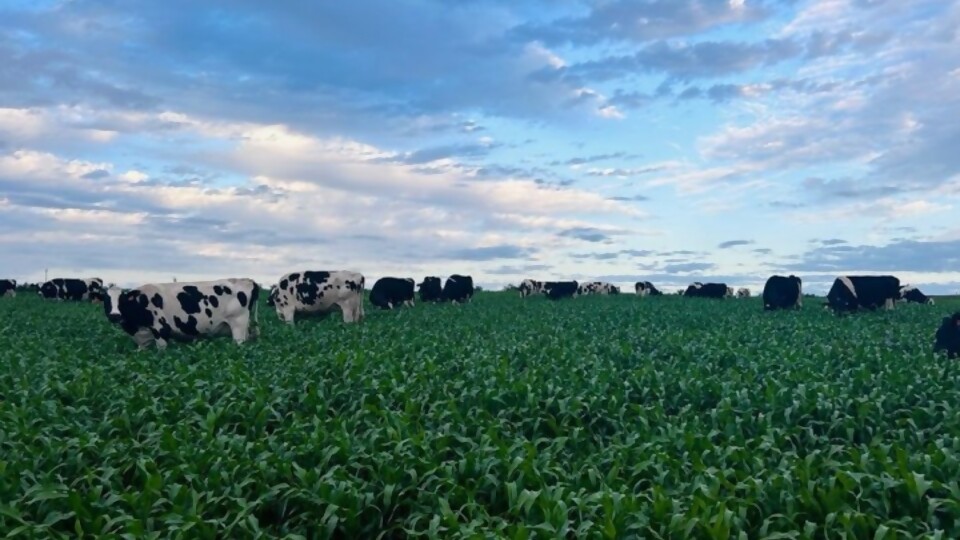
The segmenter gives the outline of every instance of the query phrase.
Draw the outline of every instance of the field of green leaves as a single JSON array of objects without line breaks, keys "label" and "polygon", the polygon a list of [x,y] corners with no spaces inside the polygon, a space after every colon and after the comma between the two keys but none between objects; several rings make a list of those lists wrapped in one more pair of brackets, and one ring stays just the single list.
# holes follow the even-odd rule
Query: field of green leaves
[{"label": "field of green leaves", "polygon": [[838,318],[809,299],[803,312],[763,313],[758,300],[610,297],[588,297],[555,303],[503,293],[480,293],[469,306],[423,305],[390,313],[368,308],[364,323],[345,326],[337,316],[283,327],[264,304],[260,312],[262,338],[239,347],[225,338],[137,353],[131,339],[107,323],[98,305],[45,303],[30,297],[0,299],[0,534],[26,538],[406,538],[960,538],[960,366],[930,352],[939,318],[960,307],[958,300]]}]

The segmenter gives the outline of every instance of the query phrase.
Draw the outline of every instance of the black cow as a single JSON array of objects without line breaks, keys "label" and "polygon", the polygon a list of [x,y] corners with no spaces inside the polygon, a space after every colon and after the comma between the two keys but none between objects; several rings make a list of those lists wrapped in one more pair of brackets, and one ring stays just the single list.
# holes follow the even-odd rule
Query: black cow
[{"label": "black cow", "polygon": [[422,302],[439,302],[443,300],[441,278],[433,276],[424,277],[424,281],[418,284],[419,295]]},{"label": "black cow", "polygon": [[186,341],[220,335],[230,335],[238,345],[259,334],[257,322],[257,305],[260,288],[252,279],[240,278],[231,278],[213,281],[148,284],[129,290],[111,287],[103,293],[104,312],[110,322],[119,325],[142,350],[154,342],[158,349],[164,349],[170,340]]},{"label": "black cow", "polygon": [[16,280],[10,279],[0,279],[0,297],[8,296],[15,297],[16,295],[17,287]]},{"label": "black cow", "polygon": [[791,274],[790,276],[774,275],[769,278],[765,284],[763,291],[763,300],[764,310],[791,309],[798,309],[802,307],[802,279]]},{"label": "black cow", "polygon": [[573,297],[578,296],[579,284],[577,281],[563,281],[559,282],[543,282],[543,292],[550,300],[558,300],[562,298]]},{"label": "black cow", "polygon": [[899,298],[900,301],[933,305],[935,304],[934,299],[927,296],[914,286],[907,285],[902,287],[901,286]]},{"label": "black cow", "polygon": [[900,280],[893,276],[841,276],[836,278],[827,296],[827,305],[836,312],[849,311],[855,311],[861,308],[876,309],[882,306],[886,309],[892,309],[896,300],[900,295]]},{"label": "black cow", "polygon": [[474,286],[472,276],[467,276],[455,274],[447,278],[442,291],[442,296],[443,300],[447,300],[456,303],[469,301],[472,297],[474,293]]},{"label": "black cow", "polygon": [[688,286],[684,293],[685,297],[715,298],[720,299],[732,296],[733,294],[732,288],[728,287],[725,283],[704,283],[696,282]]},{"label": "black cow", "polygon": [[936,332],[935,339],[934,352],[946,351],[948,358],[955,358],[960,356],[960,312],[956,312],[950,317],[943,317],[940,328]]},{"label": "black cow", "polygon": [[70,278],[56,278],[45,282],[40,287],[38,293],[41,297],[47,299],[70,300],[78,301],[87,300],[97,302],[102,299],[103,289],[103,281],[99,278],[76,279]]},{"label": "black cow", "polygon": [[635,282],[635,293],[639,296],[659,296],[664,294],[656,288],[651,282],[647,281],[643,281],[641,282]]},{"label": "black cow", "polygon": [[375,306],[385,309],[392,309],[400,305],[414,306],[414,278],[409,278],[383,277],[376,281],[370,293],[370,302]]}]

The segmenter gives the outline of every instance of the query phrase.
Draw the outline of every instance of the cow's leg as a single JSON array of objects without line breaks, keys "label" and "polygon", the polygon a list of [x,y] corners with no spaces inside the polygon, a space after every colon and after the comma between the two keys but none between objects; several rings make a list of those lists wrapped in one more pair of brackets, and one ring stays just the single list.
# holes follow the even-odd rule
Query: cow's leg
[{"label": "cow's leg", "polygon": [[894,309],[894,300],[891,298],[887,298],[884,303],[884,307],[886,310],[890,310]]},{"label": "cow's leg", "polygon": [[134,333],[132,337],[139,351],[145,350],[149,345],[155,341],[154,333],[148,328],[142,328]]},{"label": "cow's leg", "polygon": [[276,311],[279,319],[283,322],[285,322],[290,325],[294,325],[295,315],[295,310],[294,306],[290,305],[291,306],[278,307]]},{"label": "cow's leg", "polygon": [[244,343],[250,335],[250,316],[249,312],[244,312],[244,313],[233,318],[232,318],[227,322],[233,339],[238,345]]}]

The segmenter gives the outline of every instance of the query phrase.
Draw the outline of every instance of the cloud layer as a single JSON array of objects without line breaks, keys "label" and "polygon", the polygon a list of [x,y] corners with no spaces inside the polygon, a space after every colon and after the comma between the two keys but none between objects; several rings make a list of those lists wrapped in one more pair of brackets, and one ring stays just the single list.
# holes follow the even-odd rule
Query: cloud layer
[{"label": "cloud layer", "polygon": [[10,277],[37,280],[45,269],[64,275],[99,273],[121,283],[245,274],[264,280],[303,266],[358,269],[371,277],[469,272],[489,287],[518,281],[529,275],[655,277],[671,283],[727,277],[738,283],[756,283],[774,271],[810,272],[812,276],[858,271],[899,273],[934,287],[960,282],[954,216],[960,194],[960,4],[930,0],[909,2],[676,0],[512,3],[495,0],[460,2],[287,2],[280,8],[242,0],[229,9],[193,2],[75,0],[0,5],[0,250]]}]

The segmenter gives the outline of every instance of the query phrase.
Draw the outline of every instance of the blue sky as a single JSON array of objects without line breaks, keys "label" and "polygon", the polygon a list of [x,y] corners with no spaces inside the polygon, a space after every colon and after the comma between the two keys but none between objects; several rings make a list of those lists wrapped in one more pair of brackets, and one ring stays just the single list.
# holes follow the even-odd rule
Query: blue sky
[{"label": "blue sky", "polygon": [[93,0],[0,2],[0,257],[3,276],[38,281],[47,267],[53,276],[97,275],[122,284],[246,275],[270,283],[285,272],[303,268],[359,270],[368,277],[470,274],[480,283],[495,288],[524,278],[601,279],[627,284],[643,278],[669,289],[700,279],[759,288],[770,273],[801,274],[807,290],[822,291],[840,273],[892,273],[933,293],[960,291],[960,2],[939,0],[697,0],[285,2],[279,7],[254,1],[218,2]]}]

